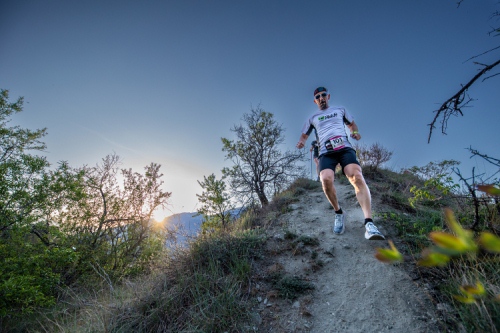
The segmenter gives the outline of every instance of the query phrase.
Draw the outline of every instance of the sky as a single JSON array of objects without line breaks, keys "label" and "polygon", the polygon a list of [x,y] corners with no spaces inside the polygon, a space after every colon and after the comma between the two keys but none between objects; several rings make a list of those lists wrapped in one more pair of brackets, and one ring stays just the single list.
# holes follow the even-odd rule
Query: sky
[{"label": "sky", "polygon": [[194,211],[199,207],[196,195],[203,192],[197,181],[213,173],[219,178],[223,167],[230,166],[222,149],[221,138],[235,139],[230,128],[242,122],[242,116],[256,106],[272,113],[285,130],[283,150],[295,148],[304,121],[317,108],[313,101],[313,90],[320,85],[328,87],[331,94],[330,105],[346,107],[354,117],[365,145],[378,143],[394,153],[387,166],[396,171],[413,166],[423,166],[431,161],[458,160],[463,175],[492,171],[490,165],[480,158],[471,159],[470,146],[489,156],[499,158],[500,76],[474,85],[468,92],[475,100],[462,117],[451,117],[446,136],[437,128],[428,144],[429,126],[435,110],[481,69],[473,61],[489,64],[500,58],[500,51],[496,50],[473,60],[467,59],[500,45],[500,38],[488,34],[500,21],[490,16],[500,7],[497,0],[465,0],[457,7],[457,0],[334,0],[322,2],[295,0],[195,0],[141,1],[1,0],[0,5],[0,88],[9,90],[11,102],[23,95],[25,100],[24,111],[14,116],[11,124],[33,129],[47,128],[45,155],[52,166],[63,160],[75,167],[96,165],[107,155],[115,153],[121,157],[122,167],[141,172],[152,162],[161,164],[165,191],[172,192],[168,209],[155,216]]}]

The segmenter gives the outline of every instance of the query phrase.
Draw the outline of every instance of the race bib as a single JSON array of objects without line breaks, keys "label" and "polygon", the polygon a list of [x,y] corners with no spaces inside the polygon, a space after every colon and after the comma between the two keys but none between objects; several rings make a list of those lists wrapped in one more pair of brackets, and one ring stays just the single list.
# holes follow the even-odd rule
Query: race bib
[{"label": "race bib", "polygon": [[340,149],[345,147],[345,145],[344,140],[342,136],[336,136],[331,138],[325,143],[327,150],[331,150],[336,151]]}]

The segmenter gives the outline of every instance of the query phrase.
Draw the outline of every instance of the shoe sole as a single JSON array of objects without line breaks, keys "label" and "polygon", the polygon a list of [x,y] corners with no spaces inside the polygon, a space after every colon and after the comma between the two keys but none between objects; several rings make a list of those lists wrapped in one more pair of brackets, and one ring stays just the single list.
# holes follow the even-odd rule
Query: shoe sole
[{"label": "shoe sole", "polygon": [[366,233],[365,235],[365,239],[370,240],[385,240],[385,237],[382,235],[377,235],[375,234],[367,237]]}]

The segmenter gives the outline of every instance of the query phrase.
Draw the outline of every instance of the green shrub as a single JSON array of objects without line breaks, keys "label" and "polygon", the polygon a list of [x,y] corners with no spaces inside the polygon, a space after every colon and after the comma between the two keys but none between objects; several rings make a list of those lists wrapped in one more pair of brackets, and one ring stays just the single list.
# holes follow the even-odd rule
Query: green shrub
[{"label": "green shrub", "polygon": [[17,316],[32,312],[40,307],[46,307],[54,305],[57,295],[57,288],[61,283],[62,275],[76,260],[77,256],[73,250],[69,249],[62,249],[55,247],[49,247],[39,244],[30,244],[28,241],[22,248],[18,247],[15,253],[10,252],[14,248],[4,245],[0,247],[0,251],[1,255],[4,259],[0,269],[0,316]]}]

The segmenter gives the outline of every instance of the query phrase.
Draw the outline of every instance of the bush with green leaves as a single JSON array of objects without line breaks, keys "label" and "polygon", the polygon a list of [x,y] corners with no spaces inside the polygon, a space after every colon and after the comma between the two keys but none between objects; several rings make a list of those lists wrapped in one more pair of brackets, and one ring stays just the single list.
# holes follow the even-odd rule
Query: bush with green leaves
[{"label": "bush with green leaves", "polygon": [[414,174],[424,182],[423,186],[414,185],[409,189],[413,196],[408,200],[413,208],[418,204],[425,205],[436,208],[441,208],[448,204],[451,194],[456,194],[460,188],[460,187],[454,180],[451,175],[452,171],[451,168],[459,164],[459,162],[452,160],[445,160],[438,162],[431,162],[422,167],[414,166],[404,171]]}]

